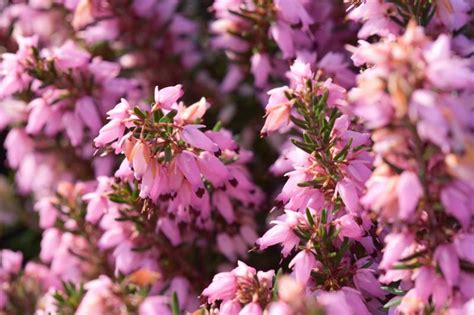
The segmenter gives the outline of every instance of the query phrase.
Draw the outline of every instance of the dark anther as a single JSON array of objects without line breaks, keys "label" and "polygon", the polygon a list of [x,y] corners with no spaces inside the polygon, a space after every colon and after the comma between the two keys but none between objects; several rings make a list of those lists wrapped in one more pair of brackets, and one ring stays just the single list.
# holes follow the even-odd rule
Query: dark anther
[{"label": "dark anther", "polygon": [[205,192],[203,188],[198,188],[196,192],[196,195],[200,198],[202,198],[204,194],[204,192]]},{"label": "dark anther", "polygon": [[233,178],[229,180],[229,183],[234,187],[235,187],[239,184],[238,183],[237,179]]}]

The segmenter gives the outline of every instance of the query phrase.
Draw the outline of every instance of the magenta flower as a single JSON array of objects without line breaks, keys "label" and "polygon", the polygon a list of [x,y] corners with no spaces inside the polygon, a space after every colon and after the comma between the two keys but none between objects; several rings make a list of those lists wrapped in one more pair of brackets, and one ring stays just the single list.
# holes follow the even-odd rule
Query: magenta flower
[{"label": "magenta flower", "polygon": [[283,256],[287,256],[291,251],[294,248],[299,244],[300,240],[298,236],[294,233],[293,228],[296,228],[297,220],[302,217],[298,214],[287,210],[286,214],[281,216],[272,222],[275,225],[269,230],[260,238],[256,242],[260,249],[264,249],[276,244],[282,244],[283,247],[282,252]]},{"label": "magenta flower", "polygon": [[208,301],[212,303],[217,300],[221,300],[225,301],[231,299],[235,295],[237,288],[237,280],[235,275],[231,272],[223,272],[225,273],[220,273],[214,276],[211,284],[204,290],[202,294],[208,297]]},{"label": "magenta flower", "polygon": [[172,107],[183,94],[182,85],[179,84],[174,86],[164,88],[160,90],[157,86],[155,89],[155,102],[154,109],[160,109],[171,110]]},{"label": "magenta flower", "polygon": [[301,283],[304,287],[309,280],[312,269],[318,266],[316,259],[313,252],[309,250],[303,250],[298,253],[289,264],[289,267],[292,268],[297,282]]}]

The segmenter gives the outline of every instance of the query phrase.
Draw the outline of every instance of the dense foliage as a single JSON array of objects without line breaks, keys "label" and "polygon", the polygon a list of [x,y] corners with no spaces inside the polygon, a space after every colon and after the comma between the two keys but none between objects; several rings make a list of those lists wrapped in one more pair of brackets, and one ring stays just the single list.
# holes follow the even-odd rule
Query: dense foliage
[{"label": "dense foliage", "polygon": [[0,0],[0,129],[6,157],[0,181],[0,314],[22,314],[255,315],[474,314],[474,0],[201,0]]}]

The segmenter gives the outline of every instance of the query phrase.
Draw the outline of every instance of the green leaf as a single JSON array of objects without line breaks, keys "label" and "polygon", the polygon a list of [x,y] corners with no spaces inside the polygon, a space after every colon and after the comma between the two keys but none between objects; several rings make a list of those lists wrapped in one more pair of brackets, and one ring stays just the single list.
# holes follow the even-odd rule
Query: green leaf
[{"label": "green leaf", "polygon": [[306,130],[310,128],[309,127],[308,124],[304,121],[293,116],[290,116],[290,120],[297,126],[301,128]]},{"label": "green leaf", "polygon": [[350,245],[349,238],[345,237],[344,238],[343,242],[337,254],[336,259],[336,264],[337,266],[340,262],[343,256],[350,247]]},{"label": "green leaf", "polygon": [[230,13],[244,19],[246,19],[254,23],[258,21],[258,19],[254,16],[237,11],[229,9],[228,8],[229,13]]},{"label": "green leaf", "polygon": [[416,263],[406,264],[397,264],[392,267],[392,269],[397,270],[414,269],[416,269],[422,266],[423,266],[423,264],[419,262],[414,262]]},{"label": "green leaf", "polygon": [[291,139],[291,142],[296,146],[306,152],[310,154],[314,151],[314,146],[312,145],[307,144],[303,142],[293,139]]},{"label": "green leaf", "polygon": [[312,215],[309,209],[310,208],[306,208],[306,216],[308,221],[311,226],[313,226],[315,223]]},{"label": "green leaf", "polygon": [[288,100],[292,100],[293,98],[292,94],[290,94],[290,92],[286,90],[285,89],[284,93],[286,97]]},{"label": "green leaf", "polygon": [[139,118],[146,119],[147,115],[142,111],[141,110],[139,107],[134,107],[133,112],[134,110],[134,112]]},{"label": "green leaf", "polygon": [[326,104],[328,97],[329,93],[328,91],[324,91],[326,92],[320,97],[316,99],[316,102],[313,102],[313,109],[316,114],[320,113],[325,108],[327,104]]},{"label": "green leaf", "polygon": [[157,110],[153,112],[153,118],[155,123],[159,123],[162,117],[163,117],[163,112],[162,114],[161,110]]},{"label": "green leaf", "polygon": [[353,139],[351,137],[348,142],[343,148],[334,158],[334,160],[338,161],[342,161],[346,159],[347,155],[352,143]]},{"label": "green leaf", "polygon": [[312,139],[308,133],[303,133],[303,138],[306,143],[310,144],[314,144],[313,140]]},{"label": "green leaf", "polygon": [[321,213],[321,222],[322,224],[326,224],[327,222],[327,210],[325,209],[323,209]]},{"label": "green leaf", "polygon": [[218,120],[212,129],[213,131],[217,132],[221,130],[222,128],[222,123],[219,119],[219,122]]},{"label": "green leaf", "polygon": [[395,295],[402,296],[406,294],[406,292],[398,288],[387,286],[383,286],[380,288],[390,293]]},{"label": "green leaf", "polygon": [[339,113],[338,109],[335,108],[331,111],[329,119],[323,130],[323,139],[324,143],[327,143],[328,142],[335,123],[335,120],[339,117]]},{"label": "green leaf", "polygon": [[310,236],[311,237],[310,233],[307,232],[302,230],[298,227],[297,227],[294,231],[299,237],[305,240],[309,240]]},{"label": "green leaf", "polygon": [[303,182],[296,184],[300,187],[317,187],[321,186],[321,185],[326,179],[326,177],[322,176],[324,177],[317,177],[312,180],[304,182]]},{"label": "green leaf", "polygon": [[397,299],[393,299],[387,303],[383,306],[384,309],[388,309],[394,306],[396,306],[400,304],[401,304],[401,298]]},{"label": "green leaf", "polygon": [[177,112],[176,110],[173,110],[171,111],[160,119],[159,122],[162,123],[170,123],[172,122],[174,117],[176,116]]},{"label": "green leaf", "polygon": [[172,306],[171,304],[172,314],[175,315],[180,315],[179,306],[178,298],[176,292],[173,292],[172,297]]},{"label": "green leaf", "polygon": [[162,117],[161,117],[159,121],[159,123],[170,123],[173,121],[166,115]]},{"label": "green leaf", "polygon": [[427,250],[422,250],[420,251],[403,258],[398,261],[402,262],[406,262],[421,256],[427,253],[429,251]]},{"label": "green leaf", "polygon": [[312,91],[312,87],[313,87],[312,81],[311,79],[307,79],[306,82],[306,88],[309,89],[307,90],[311,92]]},{"label": "green leaf", "polygon": [[460,261],[460,266],[462,270],[470,273],[474,273],[474,264],[471,263],[467,261],[463,260]]},{"label": "green leaf", "polygon": [[170,162],[172,158],[172,152],[170,147],[168,146],[167,146],[164,151],[165,155],[165,160],[166,162]]},{"label": "green leaf", "polygon": [[389,161],[384,156],[382,159],[384,162],[385,163],[396,173],[399,174],[403,173],[404,170],[401,168],[397,166]]},{"label": "green leaf", "polygon": [[282,274],[282,268],[279,268],[275,277],[274,280],[272,291],[272,295],[274,300],[277,301],[278,299],[278,281]]},{"label": "green leaf", "polygon": [[126,199],[122,196],[115,194],[110,194],[109,196],[109,200],[116,203],[127,203]]}]

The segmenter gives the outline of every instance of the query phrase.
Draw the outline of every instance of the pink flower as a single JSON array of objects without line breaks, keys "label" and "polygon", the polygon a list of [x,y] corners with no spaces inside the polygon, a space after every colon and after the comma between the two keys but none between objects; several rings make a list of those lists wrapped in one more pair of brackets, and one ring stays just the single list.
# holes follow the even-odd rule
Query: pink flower
[{"label": "pink flower", "polygon": [[266,107],[266,118],[265,123],[261,131],[261,134],[264,135],[268,134],[277,130],[283,126],[288,125],[292,106],[290,102],[284,92],[289,88],[285,87],[276,88],[269,91],[268,94],[270,95],[268,103]]},{"label": "pink flower", "polygon": [[342,237],[348,237],[352,239],[358,240],[364,235],[364,231],[361,225],[358,224],[355,220],[355,215],[351,214],[346,214],[348,215],[344,215],[336,220],[335,219],[336,224],[340,227],[340,231],[339,235]]},{"label": "pink flower", "polygon": [[0,261],[1,271],[4,272],[15,274],[19,272],[21,268],[23,257],[23,256],[21,252],[16,252],[6,249],[4,249],[0,251]]},{"label": "pink flower", "polygon": [[463,184],[456,182],[454,182],[447,186],[443,188],[441,192],[441,201],[447,213],[451,215],[457,219],[461,223],[463,227],[468,227],[471,221],[471,218],[473,214],[472,210],[469,210],[469,206],[472,205],[472,198],[469,197],[469,194],[463,191]]},{"label": "pink flower", "polygon": [[183,95],[182,85],[179,84],[174,86],[166,87],[160,90],[158,87],[155,87],[155,94],[154,96],[155,100],[155,104],[153,107],[153,111],[159,109],[172,110],[172,105],[176,103],[179,98]]},{"label": "pink flower", "polygon": [[300,22],[303,24],[303,29],[308,29],[309,25],[313,23],[313,20],[304,7],[301,0],[297,0],[293,1],[289,0],[276,0],[275,3],[277,7],[279,15],[281,15],[283,19],[287,21],[291,24],[296,24]]},{"label": "pink flower", "polygon": [[103,176],[97,178],[98,186],[95,192],[88,193],[83,196],[83,200],[88,201],[86,220],[92,223],[97,223],[103,214],[107,211],[108,207],[108,199],[106,193],[110,189],[111,183],[110,178]]},{"label": "pink flower", "polygon": [[39,224],[42,229],[46,229],[54,226],[55,223],[57,218],[58,212],[57,210],[51,202],[50,198],[43,198],[35,204],[35,210],[39,212],[40,221]]},{"label": "pink flower", "polygon": [[131,108],[127,101],[125,99],[121,99],[121,102],[118,104],[111,110],[107,112],[110,122],[105,125],[100,129],[99,134],[94,140],[95,145],[99,147],[103,146],[118,139],[122,137],[125,130],[125,125],[123,122],[123,120],[129,117],[129,113],[128,113]]},{"label": "pink flower", "polygon": [[276,42],[283,53],[283,58],[290,58],[294,56],[294,46],[292,37],[293,33],[289,25],[280,21],[278,21],[270,26],[270,31],[272,36]]},{"label": "pink flower", "polygon": [[101,121],[101,117],[93,100],[92,97],[86,96],[81,98],[77,101],[75,105],[75,109],[76,117],[80,117],[82,121],[91,131],[93,135],[96,135],[99,131],[101,127],[102,123]]},{"label": "pink flower", "polygon": [[25,130],[17,128],[13,128],[8,134],[5,140],[4,145],[7,150],[7,157],[9,165],[13,168],[18,168],[25,157],[29,153],[33,150],[34,143],[25,132]]},{"label": "pink flower", "polygon": [[203,96],[199,101],[187,107],[182,106],[178,107],[178,114],[174,117],[175,121],[181,121],[185,123],[192,124],[194,121],[203,117],[210,105],[209,104]]},{"label": "pink flower", "polygon": [[244,76],[243,75],[242,71],[238,66],[234,65],[230,65],[229,69],[226,74],[220,86],[220,90],[225,93],[228,93],[234,91],[242,80]]},{"label": "pink flower", "polygon": [[51,228],[46,230],[43,232],[43,237],[41,242],[41,246],[40,259],[44,262],[48,263],[49,261],[50,263],[53,258],[54,254],[58,248],[60,244],[60,240],[61,236],[60,232],[55,228]]},{"label": "pink flower", "polygon": [[34,134],[38,134],[48,120],[51,114],[51,110],[46,102],[43,98],[37,98],[30,102],[28,105],[31,109],[28,120],[28,123],[25,129],[27,133]]},{"label": "pink flower", "polygon": [[7,304],[8,300],[8,296],[7,295],[3,289],[1,289],[0,292],[0,309],[4,309],[4,308]]},{"label": "pink flower", "polygon": [[386,236],[385,239],[386,246],[384,252],[383,258],[381,262],[379,267],[386,270],[391,268],[393,264],[403,257],[404,252],[413,242],[413,236],[409,234],[403,233],[397,234],[393,233]]},{"label": "pink flower", "polygon": [[435,280],[437,276],[432,268],[426,267],[421,267],[415,281],[415,285],[416,295],[425,303],[431,295],[433,291]]},{"label": "pink flower", "polygon": [[294,274],[297,281],[303,285],[306,285],[310,277],[312,269],[316,267],[318,264],[316,260],[313,252],[309,250],[303,250],[298,253],[292,260],[289,264],[289,267],[293,269]]},{"label": "pink flower", "polygon": [[345,205],[350,212],[357,213],[360,211],[359,197],[355,185],[351,181],[345,178],[337,183],[336,187],[336,191],[341,197]]},{"label": "pink flower", "polygon": [[433,85],[441,89],[459,89],[472,87],[474,80],[474,72],[469,67],[468,61],[451,56],[451,50],[450,46],[451,40],[448,36],[443,34],[439,36],[437,40],[423,53],[428,62],[427,77]]},{"label": "pink flower", "polygon": [[411,217],[413,212],[416,208],[418,204],[419,199],[423,196],[423,189],[421,185],[417,175],[412,172],[406,171],[400,175],[399,180],[397,186],[397,193],[399,205],[399,216],[403,219],[407,219]]},{"label": "pink flower", "polygon": [[57,48],[54,55],[55,57],[55,65],[59,67],[62,70],[67,71],[67,69],[83,67],[90,61],[91,56],[87,51],[83,50],[77,46],[74,42],[69,40],[63,45],[59,48]]},{"label": "pink flower", "polygon": [[253,302],[244,306],[240,312],[239,315],[262,315],[263,313],[261,308],[259,304],[254,302]]},{"label": "pink flower", "polygon": [[241,307],[239,303],[235,301],[231,300],[225,302],[221,305],[219,314],[224,315],[238,315],[241,310]]},{"label": "pink flower", "polygon": [[128,158],[131,163],[132,163],[135,176],[139,179],[144,175],[151,158],[150,155],[149,149],[142,141],[137,141],[134,146]]},{"label": "pink flower", "polygon": [[348,287],[344,287],[340,290],[345,293],[344,294],[347,304],[351,306],[350,307],[353,313],[359,315],[370,315],[366,305],[365,306],[364,300],[361,294],[356,290],[352,288]]},{"label": "pink flower", "polygon": [[255,85],[258,87],[263,87],[267,82],[268,77],[271,71],[271,66],[269,58],[267,54],[255,53],[251,58],[251,71],[255,79]]},{"label": "pink flower", "polygon": [[219,149],[217,145],[213,142],[201,131],[198,129],[206,126],[202,125],[187,125],[183,127],[181,135],[186,142],[192,146],[206,151],[215,152]]},{"label": "pink flower", "polygon": [[397,307],[397,311],[401,312],[404,314],[414,314],[418,313],[422,310],[423,306],[423,302],[417,294],[418,293],[415,289],[411,289],[404,295],[399,306]]},{"label": "pink flower", "polygon": [[449,286],[455,286],[458,282],[460,271],[460,267],[455,247],[451,244],[448,245],[441,245],[436,248],[434,255],[435,260],[437,261],[445,279]]},{"label": "pink flower", "polygon": [[281,302],[274,302],[270,304],[268,308],[268,314],[271,315],[293,315],[293,312],[291,308],[285,303]]},{"label": "pink flower", "polygon": [[235,217],[234,208],[229,198],[225,193],[219,191],[215,191],[217,192],[214,192],[212,197],[213,203],[217,208],[217,209],[222,216],[223,216],[227,223],[232,223],[235,221]]},{"label": "pink flower", "polygon": [[219,187],[223,185],[225,181],[230,180],[230,175],[229,171],[222,161],[213,154],[207,151],[202,151],[197,160],[199,168],[204,177],[211,182],[214,186]]},{"label": "pink flower", "polygon": [[79,315],[96,314],[106,314],[106,304],[110,304],[114,303],[111,292],[109,291],[112,285],[112,281],[107,277],[102,274],[99,278],[86,283],[85,287],[87,291],[85,295],[82,299],[77,309],[75,314]]},{"label": "pink flower", "polygon": [[169,303],[169,299],[168,297],[160,296],[150,296],[152,297],[148,297],[140,304],[139,311],[139,315],[171,315],[172,313],[168,305]]},{"label": "pink flower", "polygon": [[237,257],[235,245],[233,241],[229,235],[225,233],[220,233],[217,237],[217,245],[220,251],[225,257],[231,261],[236,261]]},{"label": "pink flower", "polygon": [[196,193],[202,194],[204,193],[204,189],[201,177],[195,155],[188,151],[184,151],[177,155],[176,164],[178,168],[184,176],[194,188]]},{"label": "pink flower", "polygon": [[343,291],[339,290],[340,291],[335,291],[331,292],[323,291],[318,292],[317,299],[318,303],[324,306],[325,314],[330,315],[353,315],[352,309],[352,305],[348,304],[345,296]]},{"label": "pink flower", "polygon": [[280,243],[283,245],[282,254],[286,257],[290,252],[294,248],[299,244],[300,240],[298,236],[293,232],[293,227],[291,223],[286,221],[293,215],[290,211],[286,211],[286,214],[279,217],[275,220],[271,222],[274,226],[270,229],[260,238],[256,242],[260,249],[265,249],[270,246]]},{"label": "pink flower", "polygon": [[298,57],[290,67],[290,71],[287,72],[287,76],[290,80],[291,84],[291,87],[297,90],[302,90],[305,88],[307,80],[313,80],[313,72],[309,63],[305,62]]},{"label": "pink flower", "polygon": [[226,301],[234,297],[237,290],[237,281],[236,277],[233,272],[222,272],[215,275],[211,283],[201,294],[208,297],[208,302],[212,303],[217,300],[221,300]]},{"label": "pink flower", "polygon": [[72,24],[75,29],[80,29],[93,22],[94,20],[94,6],[92,1],[84,0],[79,0],[75,9],[75,11],[73,17]]},{"label": "pink flower", "polygon": [[466,260],[474,264],[474,235],[472,234],[457,234],[455,237],[454,241],[454,245],[456,249],[457,253],[457,255],[461,258]]},{"label": "pink flower", "polygon": [[193,292],[192,294],[189,281],[185,278],[181,276],[176,276],[172,278],[168,291],[170,295],[171,294],[175,292],[178,298],[179,308],[181,309],[185,309],[187,305],[190,301],[193,296]]},{"label": "pink flower", "polygon": [[353,279],[357,289],[360,291],[369,293],[371,296],[383,299],[386,294],[381,288],[381,286],[377,279],[374,275],[374,271],[367,269],[358,269]]},{"label": "pink flower", "polygon": [[63,126],[66,131],[66,133],[68,136],[72,145],[74,146],[78,146],[82,141],[84,134],[84,128],[83,124],[81,120],[77,115],[72,112],[68,112],[63,115],[62,120]]},{"label": "pink flower", "polygon": [[168,218],[164,217],[159,219],[157,225],[157,229],[163,233],[166,236],[173,246],[178,246],[181,242],[181,237],[180,232],[176,223]]}]

